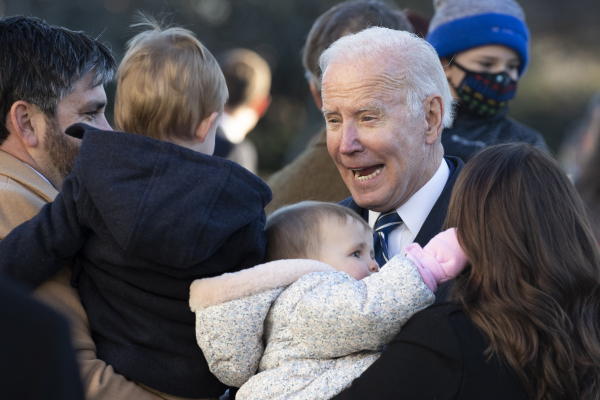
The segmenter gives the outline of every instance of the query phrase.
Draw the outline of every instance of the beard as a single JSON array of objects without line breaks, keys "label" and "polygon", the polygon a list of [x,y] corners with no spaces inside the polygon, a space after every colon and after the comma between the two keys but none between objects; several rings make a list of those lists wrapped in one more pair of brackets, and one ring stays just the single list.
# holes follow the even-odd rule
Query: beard
[{"label": "beard", "polygon": [[68,137],[60,128],[54,119],[46,118],[47,128],[45,140],[42,147],[62,181],[74,170],[74,166],[75,160],[79,153],[80,143],[75,142],[72,138]]}]

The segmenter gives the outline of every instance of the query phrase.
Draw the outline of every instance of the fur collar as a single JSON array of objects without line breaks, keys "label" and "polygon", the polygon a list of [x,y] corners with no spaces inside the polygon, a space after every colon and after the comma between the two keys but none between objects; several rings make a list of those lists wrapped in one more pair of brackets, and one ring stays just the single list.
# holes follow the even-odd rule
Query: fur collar
[{"label": "fur collar", "polygon": [[280,260],[262,264],[252,268],[232,273],[228,273],[215,277],[195,280],[190,287],[190,297],[189,304],[192,312],[234,300],[255,295],[276,288],[290,285],[308,273],[336,271],[333,267],[319,261],[299,259]]}]

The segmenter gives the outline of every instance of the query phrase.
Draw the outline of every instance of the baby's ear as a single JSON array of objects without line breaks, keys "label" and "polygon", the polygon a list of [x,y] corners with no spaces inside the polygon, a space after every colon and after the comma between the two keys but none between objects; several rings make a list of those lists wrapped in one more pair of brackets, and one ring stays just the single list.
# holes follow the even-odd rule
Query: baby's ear
[{"label": "baby's ear", "polygon": [[219,114],[218,112],[214,112],[208,116],[208,117],[201,121],[197,128],[195,133],[195,137],[203,144],[208,134],[216,123],[218,118]]}]

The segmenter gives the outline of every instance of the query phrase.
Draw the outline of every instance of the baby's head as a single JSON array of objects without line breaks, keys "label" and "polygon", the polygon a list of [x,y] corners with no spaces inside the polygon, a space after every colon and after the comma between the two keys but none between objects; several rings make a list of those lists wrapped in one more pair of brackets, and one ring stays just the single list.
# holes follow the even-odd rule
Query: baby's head
[{"label": "baby's head", "polygon": [[223,111],[228,94],[226,83],[220,68],[213,56],[195,37],[193,33],[183,28],[174,27],[163,30],[157,22],[148,17],[140,17],[143,21],[133,26],[150,28],[133,37],[127,44],[127,52],[117,71],[117,92],[115,104],[115,121],[118,128],[123,131],[172,142],[212,156],[218,119]]},{"label": "baby's head", "polygon": [[267,260],[271,261],[283,259],[312,259],[324,262],[338,270],[347,273],[355,279],[360,280],[379,270],[378,265],[373,258],[373,236],[371,228],[357,213],[339,204],[309,201],[299,203],[281,208],[276,211],[268,218],[265,230],[267,238]]}]

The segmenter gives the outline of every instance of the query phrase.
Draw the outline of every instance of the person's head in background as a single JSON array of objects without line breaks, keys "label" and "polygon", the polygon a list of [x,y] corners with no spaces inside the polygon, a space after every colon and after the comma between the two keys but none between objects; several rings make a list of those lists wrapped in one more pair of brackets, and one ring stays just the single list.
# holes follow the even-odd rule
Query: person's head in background
[{"label": "person's head in background", "polygon": [[589,102],[587,127],[582,136],[581,141],[583,153],[580,158],[583,158],[581,174],[576,182],[577,188],[589,211],[593,229],[596,235],[596,239],[600,244],[600,94],[598,94]]},{"label": "person's head in background", "polygon": [[248,49],[236,48],[217,55],[217,60],[223,72],[229,93],[229,98],[225,108],[225,114],[220,124],[228,140],[233,143],[240,143],[266,113],[271,101],[270,91],[271,85],[271,71],[267,62],[258,54]]},{"label": "person's head in background", "polygon": [[116,65],[113,55],[105,45],[81,32],[75,32],[65,28],[52,26],[35,17],[15,16],[0,19],[0,96],[2,100],[0,122],[0,149],[23,161],[45,177],[55,188],[60,189],[63,180],[72,170],[79,151],[80,141],[64,134],[66,128],[73,124],[82,122],[100,129],[111,130],[104,115],[107,100],[104,85],[112,80]]},{"label": "person's head in background", "polygon": [[465,311],[490,339],[489,354],[496,354],[506,361],[530,392],[533,399],[598,399],[600,395],[600,251],[590,228],[584,205],[559,163],[543,151],[529,144],[512,143],[488,147],[473,157],[460,174],[453,191],[448,212],[447,227],[456,227],[458,239],[471,266],[455,279],[454,298],[463,304]]},{"label": "person's head in background", "polygon": [[299,203],[283,207],[274,212],[267,220],[265,231],[267,239],[266,260],[271,261],[286,259],[313,259],[327,263],[339,271],[346,272],[355,279],[360,280],[379,270],[378,263],[374,260],[373,239],[373,233],[371,228],[358,214],[346,207],[333,203],[305,201]]},{"label": "person's head in background", "polygon": [[137,35],[128,42],[126,54],[117,71],[117,91],[115,103],[115,122],[119,130],[174,143],[211,156],[214,150],[215,134],[219,118],[223,111],[228,94],[224,77],[214,57],[196,38],[189,30],[177,27],[163,29],[157,21],[147,16],[139,15],[139,21],[132,27],[148,29]]},{"label": "person's head in background", "polygon": [[516,93],[517,83],[525,71],[529,60],[529,43],[530,37],[523,10],[515,0],[434,0],[435,12],[430,24],[427,39],[437,51],[443,65],[454,96],[458,101],[457,113],[480,118],[492,117],[505,108]]},{"label": "person's head in background", "polygon": [[596,93],[588,102],[585,116],[570,127],[567,131],[558,151],[558,158],[563,165],[568,175],[573,182],[578,184],[585,170],[588,172],[584,173],[589,176],[590,168],[594,165],[594,161],[598,156],[596,151],[598,142],[600,141],[600,93]]},{"label": "person's head in background", "polygon": [[321,88],[321,77],[322,73],[318,61],[320,56],[330,45],[343,36],[359,32],[371,26],[383,27],[391,29],[413,32],[413,27],[404,12],[400,10],[392,3],[381,1],[364,1],[358,0],[339,3],[323,14],[315,21],[309,33],[303,50],[302,59],[310,89],[318,109],[322,109]]}]

